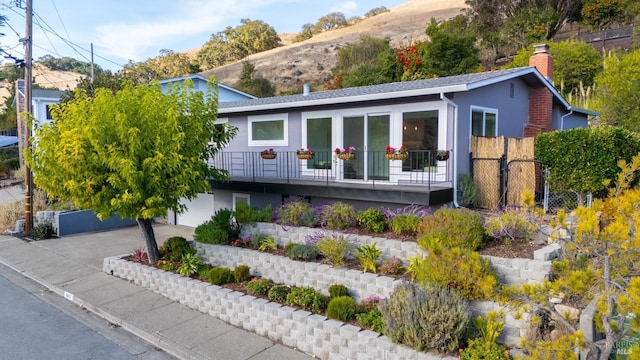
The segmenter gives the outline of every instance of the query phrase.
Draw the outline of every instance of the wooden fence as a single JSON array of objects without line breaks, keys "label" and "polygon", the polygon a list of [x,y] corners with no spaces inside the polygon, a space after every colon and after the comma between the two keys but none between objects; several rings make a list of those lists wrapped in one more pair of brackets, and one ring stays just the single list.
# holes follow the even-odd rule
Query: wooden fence
[{"label": "wooden fence", "polygon": [[500,137],[475,137],[471,139],[472,163],[474,183],[478,192],[478,207],[488,209],[496,209],[502,206],[520,206],[522,193],[527,190],[534,193],[540,188],[539,177],[540,168],[534,160],[534,138],[525,138],[521,139]]}]

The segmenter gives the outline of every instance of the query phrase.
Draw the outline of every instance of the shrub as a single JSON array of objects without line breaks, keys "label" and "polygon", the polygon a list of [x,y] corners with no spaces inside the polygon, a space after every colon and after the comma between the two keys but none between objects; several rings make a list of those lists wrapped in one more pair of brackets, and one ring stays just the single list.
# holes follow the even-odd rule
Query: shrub
[{"label": "shrub", "polygon": [[330,295],[330,299],[332,299],[336,297],[345,296],[349,296],[349,292],[347,287],[341,284],[334,284],[330,286],[328,290]]},{"label": "shrub", "polygon": [[141,263],[147,261],[148,259],[148,254],[145,247],[141,247],[139,248],[134,248],[132,251],[131,258],[132,256],[133,261]]},{"label": "shrub", "polygon": [[336,230],[345,229],[352,226],[356,223],[356,211],[352,205],[341,202],[337,202],[323,206],[320,212],[320,225],[327,228]]},{"label": "shrub", "polygon": [[480,336],[469,341],[468,347],[461,352],[461,359],[467,360],[486,359],[508,360],[512,358],[504,348],[496,343],[497,338],[504,327],[504,322],[497,320],[505,316],[503,312],[490,311],[485,319],[479,316],[473,321],[473,325],[479,332]]},{"label": "shrub", "polygon": [[287,255],[290,259],[297,260],[308,261],[317,259],[318,253],[315,247],[310,245],[302,244],[292,244],[294,245],[288,248]]},{"label": "shrub", "polygon": [[534,225],[530,223],[526,216],[522,213],[517,211],[508,211],[503,214],[488,220],[485,226],[485,230],[488,236],[498,239],[504,240],[506,244],[516,240],[529,240],[536,229]]},{"label": "shrub", "polygon": [[177,265],[173,262],[166,260],[158,260],[157,265],[160,269],[165,271],[172,272],[176,270],[177,269]]},{"label": "shrub", "polygon": [[364,272],[370,271],[375,274],[378,260],[382,253],[377,247],[377,243],[374,242],[371,246],[367,244],[360,246],[356,246],[356,251],[353,255],[360,263],[363,268]]},{"label": "shrub", "polygon": [[275,239],[271,236],[264,236],[259,243],[258,250],[261,251],[265,251],[276,250],[277,248],[277,244]]},{"label": "shrub", "polygon": [[382,211],[376,208],[370,208],[363,211],[359,211],[356,216],[357,221],[358,225],[368,232],[379,233],[383,232],[385,227],[385,219],[384,215]]},{"label": "shrub", "polygon": [[400,235],[404,233],[414,233],[418,231],[418,227],[420,223],[421,219],[418,215],[414,214],[400,214],[388,220],[389,227],[396,235]]},{"label": "shrub", "polygon": [[479,199],[479,194],[474,182],[473,176],[468,173],[464,173],[461,177],[458,183],[458,201],[461,206],[471,208],[476,207]]},{"label": "shrub", "polygon": [[29,237],[35,240],[50,239],[56,236],[57,232],[52,223],[48,222],[44,222],[37,225],[29,232]]},{"label": "shrub", "polygon": [[327,302],[326,297],[312,288],[302,287],[296,287],[298,288],[293,288],[286,298],[285,304],[291,306],[300,308],[304,310],[308,310],[319,313],[326,309]]},{"label": "shrub", "polygon": [[330,300],[327,306],[327,316],[332,319],[338,320],[344,322],[351,320],[355,315],[357,306],[355,300],[349,296],[338,296]]},{"label": "shrub", "polygon": [[383,260],[381,264],[378,268],[378,272],[383,275],[400,275],[404,273],[405,269],[400,259],[396,257],[393,257],[388,259]]},{"label": "shrub", "polygon": [[253,233],[249,238],[249,242],[251,247],[257,249],[267,236],[266,234],[260,233]]},{"label": "shrub", "polygon": [[387,220],[399,215],[416,215],[421,218],[421,219],[430,214],[430,208],[422,206],[416,205],[411,205],[401,208],[394,209],[386,208],[380,208],[384,215]]},{"label": "shrub", "polygon": [[375,331],[381,333],[383,328],[382,314],[380,310],[380,305],[382,301],[381,297],[375,296],[371,296],[363,300],[358,304],[355,317],[358,323],[361,327]]},{"label": "shrub", "polygon": [[162,247],[163,251],[162,258],[172,261],[180,261],[184,255],[189,254],[195,254],[195,250],[188,242],[184,237],[179,236],[171,237],[165,241]]},{"label": "shrub", "polygon": [[181,261],[181,265],[177,269],[178,273],[182,276],[190,277],[191,276],[198,273],[198,271],[203,264],[203,259],[199,256],[193,253],[187,253],[182,256]]},{"label": "shrub", "polygon": [[238,236],[239,232],[239,227],[233,218],[233,211],[227,208],[223,208],[218,210],[210,220],[214,227],[221,229],[228,233],[230,238],[234,238]]},{"label": "shrub", "polygon": [[382,306],[381,311],[383,319],[383,333],[396,343],[402,343],[417,350],[434,349],[441,352],[445,352],[457,350],[465,332],[468,320],[467,311],[467,304],[463,297],[455,290],[451,290],[435,285],[420,286],[413,283],[403,283],[395,288],[390,297]]},{"label": "shrub", "polygon": [[319,253],[329,260],[334,267],[339,268],[344,266],[344,262],[347,255],[350,251],[352,247],[352,244],[346,236],[338,234],[326,234],[323,238],[318,241],[316,247]]},{"label": "shrub", "polygon": [[216,285],[223,285],[231,282],[233,278],[230,268],[218,267],[214,267],[209,270],[207,274],[207,278],[211,284]]},{"label": "shrub", "polygon": [[458,247],[449,249],[436,247],[428,249],[429,255],[417,265],[414,275],[416,281],[423,284],[428,283],[436,284],[458,290],[465,298],[472,300],[485,300],[491,298],[495,293],[498,282],[495,271],[492,266],[490,261],[481,257],[478,253]]},{"label": "shrub", "polygon": [[418,244],[424,249],[430,248],[432,244],[437,244],[446,247],[463,247],[472,250],[479,248],[483,243],[485,234],[482,222],[480,216],[466,209],[459,208],[453,209],[445,207],[441,207],[432,215],[425,217],[420,224],[418,230],[419,231]]},{"label": "shrub", "polygon": [[207,222],[196,227],[194,233],[194,239],[201,243],[214,244],[229,245],[229,233],[222,229],[215,227],[212,222]]},{"label": "shrub", "polygon": [[286,302],[287,296],[291,293],[292,289],[288,286],[284,285],[275,285],[268,290],[267,296],[269,301],[275,302],[283,304]]},{"label": "shrub", "polygon": [[314,227],[315,223],[315,209],[308,203],[307,203],[300,200],[288,202],[281,206],[278,212],[278,222],[285,225]]},{"label": "shrub", "polygon": [[270,289],[272,288],[273,284],[270,280],[262,278],[255,278],[250,280],[246,287],[247,291],[250,295],[261,296],[267,295]]},{"label": "shrub", "polygon": [[253,207],[246,203],[237,203],[236,208],[233,213],[234,217],[239,224],[244,224],[258,222],[272,222],[272,206],[269,204],[261,210],[256,209],[258,208]]},{"label": "shrub", "polygon": [[249,280],[251,276],[250,271],[250,267],[246,265],[239,265],[234,268],[233,275],[234,281],[237,283],[241,283]]}]

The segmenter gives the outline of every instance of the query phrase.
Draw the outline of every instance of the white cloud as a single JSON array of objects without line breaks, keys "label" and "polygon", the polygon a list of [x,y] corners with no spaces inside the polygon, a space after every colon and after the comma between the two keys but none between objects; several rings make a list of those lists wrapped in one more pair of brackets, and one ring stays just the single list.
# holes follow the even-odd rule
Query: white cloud
[{"label": "white cloud", "polygon": [[355,1],[347,1],[345,2],[339,3],[331,7],[331,12],[340,12],[344,14],[346,18],[353,16],[359,7]]}]

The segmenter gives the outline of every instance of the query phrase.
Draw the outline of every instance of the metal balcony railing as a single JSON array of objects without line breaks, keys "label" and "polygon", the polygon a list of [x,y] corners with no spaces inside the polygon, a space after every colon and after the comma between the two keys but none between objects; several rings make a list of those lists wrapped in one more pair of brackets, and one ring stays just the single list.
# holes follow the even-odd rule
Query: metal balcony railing
[{"label": "metal balcony railing", "polygon": [[208,164],[218,169],[227,170],[232,181],[252,181],[289,183],[294,182],[308,181],[325,182],[343,182],[414,185],[428,185],[451,182],[451,159],[437,161],[437,151],[425,150],[422,151],[410,151],[402,156],[389,156],[383,151],[355,151],[352,158],[341,159],[338,155],[331,151],[315,151],[313,156],[300,157],[295,151],[276,152],[275,157],[263,157],[260,152],[243,152],[223,151],[219,153]]}]

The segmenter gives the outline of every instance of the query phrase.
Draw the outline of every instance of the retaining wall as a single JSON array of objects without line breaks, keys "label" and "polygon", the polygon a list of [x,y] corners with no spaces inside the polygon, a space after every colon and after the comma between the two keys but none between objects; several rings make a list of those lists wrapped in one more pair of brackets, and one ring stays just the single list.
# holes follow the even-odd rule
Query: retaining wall
[{"label": "retaining wall", "polygon": [[191,308],[213,316],[221,320],[268,338],[321,359],[381,359],[396,360],[413,359],[418,360],[457,359],[443,355],[419,352],[405,346],[394,344],[386,337],[374,332],[327,318],[323,316],[285,306],[228,289],[136,263],[124,260],[119,257],[111,257],[104,260],[103,269],[106,273],[126,279]]},{"label": "retaining wall", "polygon": [[[526,259],[518,258],[512,259],[484,256],[491,261],[497,272],[500,282],[505,285],[519,285],[530,282],[539,282],[550,277],[552,260],[558,257],[561,248],[556,244],[552,244],[534,252],[534,259]],[[289,227],[271,223],[257,223],[250,225],[243,225],[241,233],[242,238],[255,232],[272,236],[280,246],[284,246],[288,243],[305,243],[307,237],[328,230],[304,227]],[[348,235],[359,245],[377,243],[377,248],[382,251],[382,259],[396,257],[404,261],[419,255],[424,255],[423,251],[419,248],[416,242],[408,241],[400,241],[386,238],[357,235]]]}]

